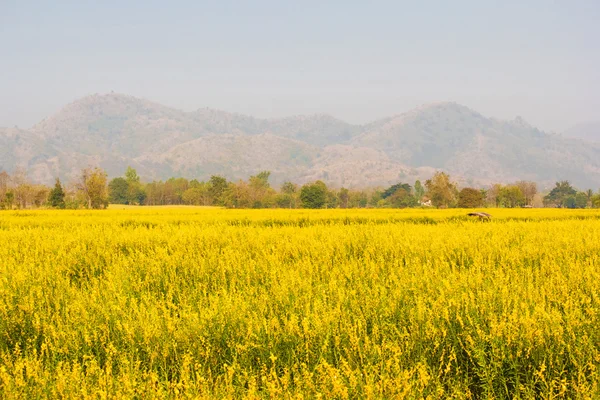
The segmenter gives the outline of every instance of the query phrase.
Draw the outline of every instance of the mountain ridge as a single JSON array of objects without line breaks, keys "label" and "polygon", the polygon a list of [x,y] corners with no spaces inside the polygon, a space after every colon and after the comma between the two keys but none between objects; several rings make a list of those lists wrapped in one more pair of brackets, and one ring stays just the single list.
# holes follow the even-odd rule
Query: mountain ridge
[{"label": "mountain ridge", "polygon": [[321,179],[338,186],[376,186],[427,178],[434,170],[446,170],[461,183],[482,185],[525,179],[547,184],[560,179],[569,179],[583,187],[600,186],[600,144],[571,139],[541,131],[519,117],[509,121],[487,117],[472,109],[454,102],[432,102],[408,111],[361,125],[351,124],[327,114],[298,115],[267,119],[208,108],[184,111],[132,96],[112,93],[87,96],[70,103],[29,129],[0,128],[0,169],[11,170],[20,167],[28,169],[33,180],[48,184],[56,177],[67,180],[74,179],[81,168],[92,164],[106,169],[110,176],[120,176],[128,165],[134,166],[145,179],[164,179],[177,175],[205,179],[214,174],[221,174],[230,179],[243,179],[264,169],[270,170],[275,184],[287,179],[299,182]]}]

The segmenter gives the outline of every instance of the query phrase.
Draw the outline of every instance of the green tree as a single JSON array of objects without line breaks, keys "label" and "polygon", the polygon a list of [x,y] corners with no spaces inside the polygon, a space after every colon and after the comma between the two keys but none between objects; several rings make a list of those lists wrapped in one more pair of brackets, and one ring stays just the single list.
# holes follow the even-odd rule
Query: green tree
[{"label": "green tree", "polygon": [[592,207],[596,208],[600,208],[600,193],[599,193],[591,196],[591,203]]},{"label": "green tree", "polygon": [[177,178],[173,177],[168,179],[165,183],[165,198],[167,204],[179,205],[184,203],[183,198],[183,194],[189,187],[189,181],[186,179],[181,177]]},{"label": "green tree", "polygon": [[166,204],[165,197],[165,183],[162,181],[154,181],[147,184],[145,188],[146,194],[145,204],[152,205],[162,205]]},{"label": "green tree", "polygon": [[363,208],[367,206],[368,205],[369,197],[367,191],[359,191],[351,190],[349,194],[349,207],[354,208]]},{"label": "green tree", "polygon": [[270,186],[268,180],[270,176],[270,171],[263,171],[258,174],[250,177],[248,184],[248,188],[251,205],[251,207],[256,208],[270,207],[274,200],[275,191]]},{"label": "green tree", "polygon": [[398,183],[394,185],[393,185],[388,188],[382,193],[381,198],[386,199],[391,196],[398,190],[402,189],[406,192],[410,194],[412,189],[410,185],[406,183]]},{"label": "green tree", "polygon": [[182,200],[183,200],[185,204],[192,205],[202,205],[203,203],[203,192],[201,188],[197,187],[191,187],[185,191],[182,195]]},{"label": "green tree", "polygon": [[146,193],[138,175],[136,170],[129,165],[125,173],[125,179],[127,183],[127,204],[143,204],[146,197]]},{"label": "green tree", "polygon": [[224,192],[228,187],[228,183],[226,179],[221,176],[213,175],[210,179],[210,193],[212,200],[213,204],[219,205],[223,205],[223,199],[222,197]]},{"label": "green tree", "polygon": [[472,208],[481,207],[484,202],[484,198],[483,194],[480,190],[468,187],[463,189],[459,192],[458,199],[458,208]]},{"label": "green tree", "polygon": [[338,198],[338,192],[335,190],[327,190],[325,208],[337,208],[339,203]]},{"label": "green tree", "polygon": [[594,194],[593,190],[591,189],[589,189],[585,192],[588,198],[588,200],[591,200]]},{"label": "green tree", "polygon": [[585,192],[578,192],[575,196],[574,201],[575,199],[575,208],[580,208],[582,209],[587,207],[588,203],[588,194]]},{"label": "green tree", "polygon": [[48,202],[51,207],[55,208],[64,209],[65,207],[65,193],[59,179],[57,177],[54,188],[50,192],[48,198]]},{"label": "green tree", "polygon": [[516,185],[508,185],[501,188],[498,195],[497,201],[499,205],[503,207],[510,208],[520,207],[526,204],[526,199],[520,187]]},{"label": "green tree", "polygon": [[419,200],[419,203],[422,199],[425,193],[425,189],[421,183],[421,181],[420,180],[416,180],[414,186],[414,195],[418,202]]},{"label": "green tree", "polygon": [[327,201],[327,197],[328,193],[327,187],[324,182],[320,181],[316,181],[316,182],[302,186],[300,193],[300,197],[302,204],[303,208],[310,208],[315,209],[324,207]]},{"label": "green tree", "polygon": [[426,181],[425,186],[427,190],[427,196],[431,199],[433,206],[441,208],[445,208],[453,206],[456,202],[458,192],[455,184],[450,181],[450,176],[443,172],[436,172],[432,178]]},{"label": "green tree", "polygon": [[15,196],[13,191],[7,191],[5,194],[5,196],[3,202],[3,208],[10,210],[13,208],[13,207]]},{"label": "green tree", "polygon": [[109,202],[113,204],[129,204],[129,185],[126,179],[119,177],[111,180],[108,186],[109,198]]},{"label": "green tree", "polygon": [[[182,197],[185,202],[188,202],[188,204],[192,204],[206,206],[210,205],[211,196],[210,195],[210,184],[206,182],[200,182],[196,180],[190,181],[189,189],[184,192]],[[193,199],[193,203],[189,203],[190,199]],[[191,189],[194,192],[190,192]],[[186,192],[188,194],[186,197]]]},{"label": "green tree", "polygon": [[404,187],[400,187],[393,192],[391,196],[387,197],[386,200],[392,207],[397,208],[402,208],[413,207],[419,204],[415,197],[411,194],[410,190],[408,190]]},{"label": "green tree", "polygon": [[292,182],[286,181],[281,187],[280,194],[278,197],[277,203],[279,207],[288,208],[296,208],[297,206],[298,190],[298,186]]},{"label": "green tree", "polygon": [[125,179],[126,179],[128,183],[140,183],[140,178],[138,175],[136,170],[130,166],[129,165],[125,173]]},{"label": "green tree", "polygon": [[570,205],[574,205],[575,198],[573,197],[576,195],[577,191],[573,188],[569,182],[570,181],[562,181],[556,182],[556,184],[549,194],[544,197],[543,201],[546,206],[557,207],[568,207],[567,200]]}]

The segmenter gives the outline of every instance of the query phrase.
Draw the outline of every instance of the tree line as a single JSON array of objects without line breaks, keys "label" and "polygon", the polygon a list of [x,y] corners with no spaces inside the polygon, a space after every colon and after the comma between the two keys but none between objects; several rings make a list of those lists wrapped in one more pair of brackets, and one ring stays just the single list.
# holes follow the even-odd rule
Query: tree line
[{"label": "tree line", "polygon": [[146,183],[142,182],[135,169],[128,167],[122,177],[117,177],[109,181],[106,172],[98,168],[87,168],[82,170],[75,180],[65,185],[57,178],[54,187],[30,183],[25,170],[19,169],[11,175],[4,171],[0,171],[0,209],[56,208],[61,209],[102,209],[111,204],[138,205],[184,205],[215,206],[231,208],[397,208],[420,207],[453,208],[502,207],[506,208],[525,207],[600,208],[600,192],[594,194],[593,190],[579,191],[567,181],[556,182],[555,187],[543,196],[539,191],[535,182],[519,181],[512,184],[495,184],[488,188],[458,187],[446,172],[437,172],[423,183],[418,180],[412,184],[401,182],[386,188],[354,189],[329,187],[321,180],[301,185],[286,181],[277,189],[269,184],[270,172],[264,171],[252,176],[248,179],[232,182],[221,176],[215,175],[206,181],[178,177]]}]

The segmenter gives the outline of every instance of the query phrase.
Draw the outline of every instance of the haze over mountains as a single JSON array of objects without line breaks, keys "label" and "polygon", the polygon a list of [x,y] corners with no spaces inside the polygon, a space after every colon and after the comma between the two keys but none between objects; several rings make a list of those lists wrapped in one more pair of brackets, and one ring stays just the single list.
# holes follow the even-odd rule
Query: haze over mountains
[{"label": "haze over mountains", "polygon": [[574,126],[564,132],[563,135],[570,138],[580,139],[600,143],[600,121],[591,121],[589,122],[581,123]]},{"label": "haze over mountains", "polygon": [[262,119],[210,109],[185,112],[126,95],[108,94],[88,96],[68,105],[59,112],[28,129],[0,128],[0,169],[11,171],[17,167],[26,168],[32,180],[50,184],[57,176],[66,181],[74,178],[80,169],[90,165],[105,168],[110,176],[120,176],[129,164],[146,180],[165,179],[174,176],[203,179],[217,173],[233,180],[242,179],[263,170],[271,170],[273,183],[291,180],[299,183],[321,179],[334,186],[359,187],[385,185],[429,178],[437,168],[449,172],[455,179],[465,184],[483,185],[522,179],[533,180],[544,185],[560,179],[568,179],[581,188],[600,187],[600,143],[583,140],[591,137],[574,135],[577,139],[543,132],[519,118],[508,122],[485,117],[473,110],[455,103],[434,103],[407,112],[360,126],[349,124],[327,115],[294,116],[280,119]]}]

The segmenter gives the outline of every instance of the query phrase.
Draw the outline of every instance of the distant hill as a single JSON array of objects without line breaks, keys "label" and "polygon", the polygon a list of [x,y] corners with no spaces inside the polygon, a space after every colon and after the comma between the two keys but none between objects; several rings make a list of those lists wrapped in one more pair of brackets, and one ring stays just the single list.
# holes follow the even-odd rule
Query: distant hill
[{"label": "distant hill", "polygon": [[327,115],[296,116],[277,119],[265,119],[208,109],[185,112],[126,95],[108,94],[89,96],[74,102],[30,129],[0,128],[0,168],[10,171],[18,167],[26,168],[31,178],[39,182],[50,183],[58,176],[65,180],[73,179],[81,168],[94,164],[106,169],[111,176],[119,176],[131,164],[145,180],[164,179],[173,176],[206,179],[213,174],[221,174],[232,180],[243,179],[262,170],[270,170],[275,185],[289,179],[300,183],[320,179],[337,186],[375,186],[427,178],[437,169],[444,169],[462,183],[481,184],[527,179],[547,184],[560,179],[569,179],[581,188],[600,187],[600,144],[542,132],[519,118],[512,121],[502,121],[486,117],[464,106],[453,103],[434,103],[362,126],[352,125]]},{"label": "distant hill", "polygon": [[563,133],[564,137],[578,139],[600,143],[600,121],[596,121],[592,122],[589,122],[578,124],[567,130]]}]

